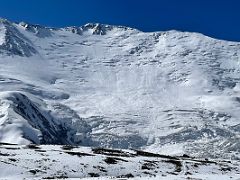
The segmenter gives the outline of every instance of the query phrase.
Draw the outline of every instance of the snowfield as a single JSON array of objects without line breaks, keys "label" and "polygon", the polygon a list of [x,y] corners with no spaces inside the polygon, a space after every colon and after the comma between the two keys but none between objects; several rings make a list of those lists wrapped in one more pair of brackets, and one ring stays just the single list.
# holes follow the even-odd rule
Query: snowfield
[{"label": "snowfield", "polygon": [[[218,40],[196,33],[173,31],[145,33],[138,30],[126,27],[90,23],[80,27],[51,28],[25,23],[14,23],[1,18],[0,26],[0,142],[22,145],[36,144],[41,145],[65,145],[125,149],[139,149],[150,152],[174,156],[180,156],[186,154],[192,157],[232,160],[239,160],[240,134],[240,43]],[[1,160],[0,169],[9,169]],[[193,177],[197,179],[199,173],[203,177],[205,170],[200,172]],[[25,153],[21,145],[18,154]],[[16,171],[20,173],[26,171],[19,167]],[[45,150],[54,146],[42,146]],[[212,166],[209,171],[216,172]],[[49,153],[55,153],[52,149]],[[20,162],[25,163],[24,158]],[[80,177],[88,177],[87,174]]]}]

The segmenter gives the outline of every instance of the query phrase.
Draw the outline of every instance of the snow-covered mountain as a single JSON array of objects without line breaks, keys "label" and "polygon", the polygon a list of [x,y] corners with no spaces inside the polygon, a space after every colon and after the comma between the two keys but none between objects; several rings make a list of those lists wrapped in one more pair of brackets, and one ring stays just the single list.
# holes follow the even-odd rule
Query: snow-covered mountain
[{"label": "snow-covered mountain", "polygon": [[125,27],[100,24],[87,24],[81,27],[51,28],[23,23],[13,23],[1,18],[0,26],[0,142],[20,144],[63,144],[110,148],[141,149],[164,154],[178,155],[187,154],[198,157],[225,158],[239,158],[240,135],[240,43],[218,40],[196,33],[173,31],[145,33],[135,29]]}]

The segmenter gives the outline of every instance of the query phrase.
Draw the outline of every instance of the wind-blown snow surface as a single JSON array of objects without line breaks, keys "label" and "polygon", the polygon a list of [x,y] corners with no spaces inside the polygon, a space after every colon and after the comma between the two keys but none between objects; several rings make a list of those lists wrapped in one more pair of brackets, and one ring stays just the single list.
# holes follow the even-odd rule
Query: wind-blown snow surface
[{"label": "wind-blown snow surface", "polygon": [[90,24],[80,27],[72,27],[56,29],[23,23],[17,24],[4,20],[0,20],[0,29],[0,142],[23,144],[35,143],[40,144],[70,144],[99,147],[126,148],[134,148],[147,150],[165,154],[181,154],[186,153],[192,156],[203,157],[239,158],[240,113],[240,43],[216,40],[201,34],[174,31],[146,33],[130,28],[97,24]]}]

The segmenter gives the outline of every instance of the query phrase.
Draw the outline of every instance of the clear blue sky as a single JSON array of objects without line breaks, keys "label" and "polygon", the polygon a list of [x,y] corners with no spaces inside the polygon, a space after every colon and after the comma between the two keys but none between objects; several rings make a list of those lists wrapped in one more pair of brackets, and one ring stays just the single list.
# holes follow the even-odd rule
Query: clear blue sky
[{"label": "clear blue sky", "polygon": [[199,32],[217,38],[238,41],[240,41],[240,0],[0,0],[0,17],[6,18],[13,21],[22,21],[55,27],[72,26],[79,26],[89,22],[97,22],[109,24],[123,25],[137,28],[143,31],[160,31],[172,29]]}]

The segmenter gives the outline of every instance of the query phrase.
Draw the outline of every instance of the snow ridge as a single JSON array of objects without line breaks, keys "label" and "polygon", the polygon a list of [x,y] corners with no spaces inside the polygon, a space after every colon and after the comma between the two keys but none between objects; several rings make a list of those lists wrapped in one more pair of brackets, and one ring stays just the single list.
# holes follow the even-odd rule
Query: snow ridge
[{"label": "snow ridge", "polygon": [[0,19],[1,37],[2,40],[0,42],[0,49],[2,53],[7,53],[7,55],[16,55],[29,57],[30,56],[37,53],[37,52],[33,46],[31,41],[27,39],[24,35],[20,33],[14,25],[10,22],[6,20],[2,19]]}]

